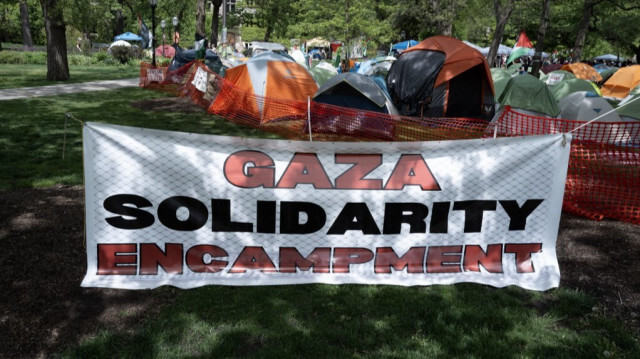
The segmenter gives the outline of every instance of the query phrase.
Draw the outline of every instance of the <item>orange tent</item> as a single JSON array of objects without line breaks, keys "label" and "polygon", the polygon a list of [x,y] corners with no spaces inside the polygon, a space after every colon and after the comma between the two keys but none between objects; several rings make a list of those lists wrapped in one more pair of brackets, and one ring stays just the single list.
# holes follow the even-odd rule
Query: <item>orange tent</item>
[{"label": "orange tent", "polygon": [[433,36],[404,51],[393,64],[387,76],[387,86],[394,103],[402,115],[413,116],[489,118],[493,117],[494,97],[493,84],[488,64],[485,58],[479,51],[452,37],[444,36]]},{"label": "orange tent", "polygon": [[602,78],[598,72],[591,66],[587,64],[579,62],[580,63],[573,63],[564,65],[559,69],[573,73],[578,79],[582,79],[591,81],[596,82],[602,81]]},{"label": "orange tent", "polygon": [[478,65],[483,65],[487,81],[492,84],[489,68],[485,58],[480,52],[465,44],[461,41],[451,37],[443,36],[435,36],[426,39],[414,46],[402,52],[406,53],[423,50],[438,51],[446,53],[446,59],[438,76],[434,85],[436,87],[450,80],[454,77]]},{"label": "orange tent", "polygon": [[613,97],[621,99],[629,95],[630,90],[640,85],[640,65],[634,65],[621,68],[609,78],[601,88],[602,97]]},{"label": "orange tent", "polygon": [[310,73],[302,66],[289,58],[270,52],[265,52],[251,58],[245,63],[226,70],[225,80],[233,84],[237,93],[242,93],[241,98],[235,97],[235,101],[226,101],[226,103],[219,103],[225,99],[219,95],[212,105],[216,112],[224,112],[227,107],[240,107],[249,112],[263,123],[279,118],[298,115],[290,112],[296,106],[282,106],[283,102],[290,101],[307,101],[308,97],[313,97],[318,87]]}]

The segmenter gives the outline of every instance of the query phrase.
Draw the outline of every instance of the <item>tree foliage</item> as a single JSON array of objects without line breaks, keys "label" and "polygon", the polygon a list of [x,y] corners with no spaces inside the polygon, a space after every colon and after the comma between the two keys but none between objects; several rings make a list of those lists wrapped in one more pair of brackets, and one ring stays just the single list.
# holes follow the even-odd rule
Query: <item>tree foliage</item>
[{"label": "tree foliage", "polygon": [[[539,30],[543,0],[518,0],[500,35],[495,31],[498,24],[494,12],[494,0],[341,0],[327,1],[305,0],[237,0],[235,11],[227,15],[227,28],[239,26],[244,41],[278,41],[290,46],[289,39],[308,39],[320,36],[330,40],[373,43],[382,49],[397,41],[409,39],[419,40],[438,34],[449,35],[484,46],[490,46],[495,35],[499,36],[497,43],[513,46],[518,35],[523,29],[534,42]],[[640,0],[565,0],[551,2],[550,15],[543,50],[549,52],[556,50],[562,55],[568,56],[582,45],[582,58],[587,59],[605,52],[619,53],[626,58],[640,52],[640,22],[636,20],[640,14]],[[124,31],[139,32],[138,15],[151,28],[151,11],[148,0],[59,0],[64,6],[68,42],[85,34],[94,42],[111,42],[114,36]],[[164,30],[169,40],[173,31],[170,19],[177,17],[183,46],[189,47],[195,39],[196,27],[196,5],[199,0],[159,0],[156,10],[157,25],[163,18],[169,26]],[[0,41],[22,44],[22,37],[19,0],[0,0]],[[22,0],[28,4],[31,32],[34,44],[43,46],[46,42],[42,12],[38,0]],[[221,32],[222,25],[217,12],[211,10],[209,3],[220,4],[221,0],[205,1],[204,15],[200,17],[200,29],[214,43]],[[584,41],[578,38],[585,5],[592,5],[592,12],[583,23]],[[157,40],[161,39],[161,28],[156,26]]]}]

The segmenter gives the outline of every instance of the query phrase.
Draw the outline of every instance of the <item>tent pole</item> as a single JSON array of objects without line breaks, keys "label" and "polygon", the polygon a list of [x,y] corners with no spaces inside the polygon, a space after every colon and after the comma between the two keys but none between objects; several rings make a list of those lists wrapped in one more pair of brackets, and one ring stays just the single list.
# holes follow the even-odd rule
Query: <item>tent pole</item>
[{"label": "tent pole", "polygon": [[308,101],[307,116],[309,132],[309,141],[311,142],[313,141],[312,138],[311,119],[310,108],[310,98],[308,95]]}]

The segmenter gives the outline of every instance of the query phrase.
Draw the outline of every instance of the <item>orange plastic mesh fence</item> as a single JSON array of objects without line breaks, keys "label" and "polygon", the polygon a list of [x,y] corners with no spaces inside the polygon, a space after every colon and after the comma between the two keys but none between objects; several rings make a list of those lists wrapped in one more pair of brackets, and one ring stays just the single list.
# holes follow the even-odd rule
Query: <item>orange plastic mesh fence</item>
[{"label": "orange plastic mesh fence", "polygon": [[[146,88],[161,90],[178,96],[189,97],[192,102],[231,122],[274,133],[289,139],[321,141],[423,141],[465,139],[499,136],[518,136],[568,132],[580,126],[583,122],[558,119],[551,119],[521,114],[507,107],[497,122],[492,124],[480,120],[453,118],[419,118],[399,116],[357,110],[323,104],[312,101],[292,101],[261,97],[238,88],[211,71],[200,61],[194,61],[175,71],[169,72],[164,69],[163,81],[150,82],[147,75],[149,64],[142,64],[140,85]],[[607,217],[640,225],[640,122],[630,123],[593,123],[574,131],[563,207],[567,212],[598,220]],[[198,68],[207,73],[206,91],[201,91],[192,84]]]},{"label": "orange plastic mesh fence", "polygon": [[567,212],[599,220],[607,217],[640,225],[640,122],[594,123],[581,127],[585,122],[560,119],[551,119],[522,114],[507,108],[498,121],[487,128],[487,134],[502,136],[535,135],[553,133],[566,133],[574,130],[568,172],[563,207]]}]

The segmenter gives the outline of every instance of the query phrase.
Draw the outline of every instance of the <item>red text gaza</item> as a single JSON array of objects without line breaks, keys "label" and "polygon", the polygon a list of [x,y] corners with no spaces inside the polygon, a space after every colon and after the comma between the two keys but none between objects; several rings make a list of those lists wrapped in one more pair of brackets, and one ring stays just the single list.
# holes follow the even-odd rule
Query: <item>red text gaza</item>
[{"label": "red text gaza", "polygon": [[301,183],[311,185],[316,189],[348,189],[371,190],[401,190],[406,186],[418,186],[425,191],[439,191],[440,187],[421,154],[403,154],[399,158],[390,174],[385,178],[365,178],[383,163],[382,154],[335,154],[335,164],[341,164],[352,165],[331,181],[324,165],[315,153],[295,153],[280,177],[276,179],[276,163],[268,154],[258,151],[246,150],[234,153],[227,158],[224,165],[224,175],[229,183],[240,188],[294,188]]}]

